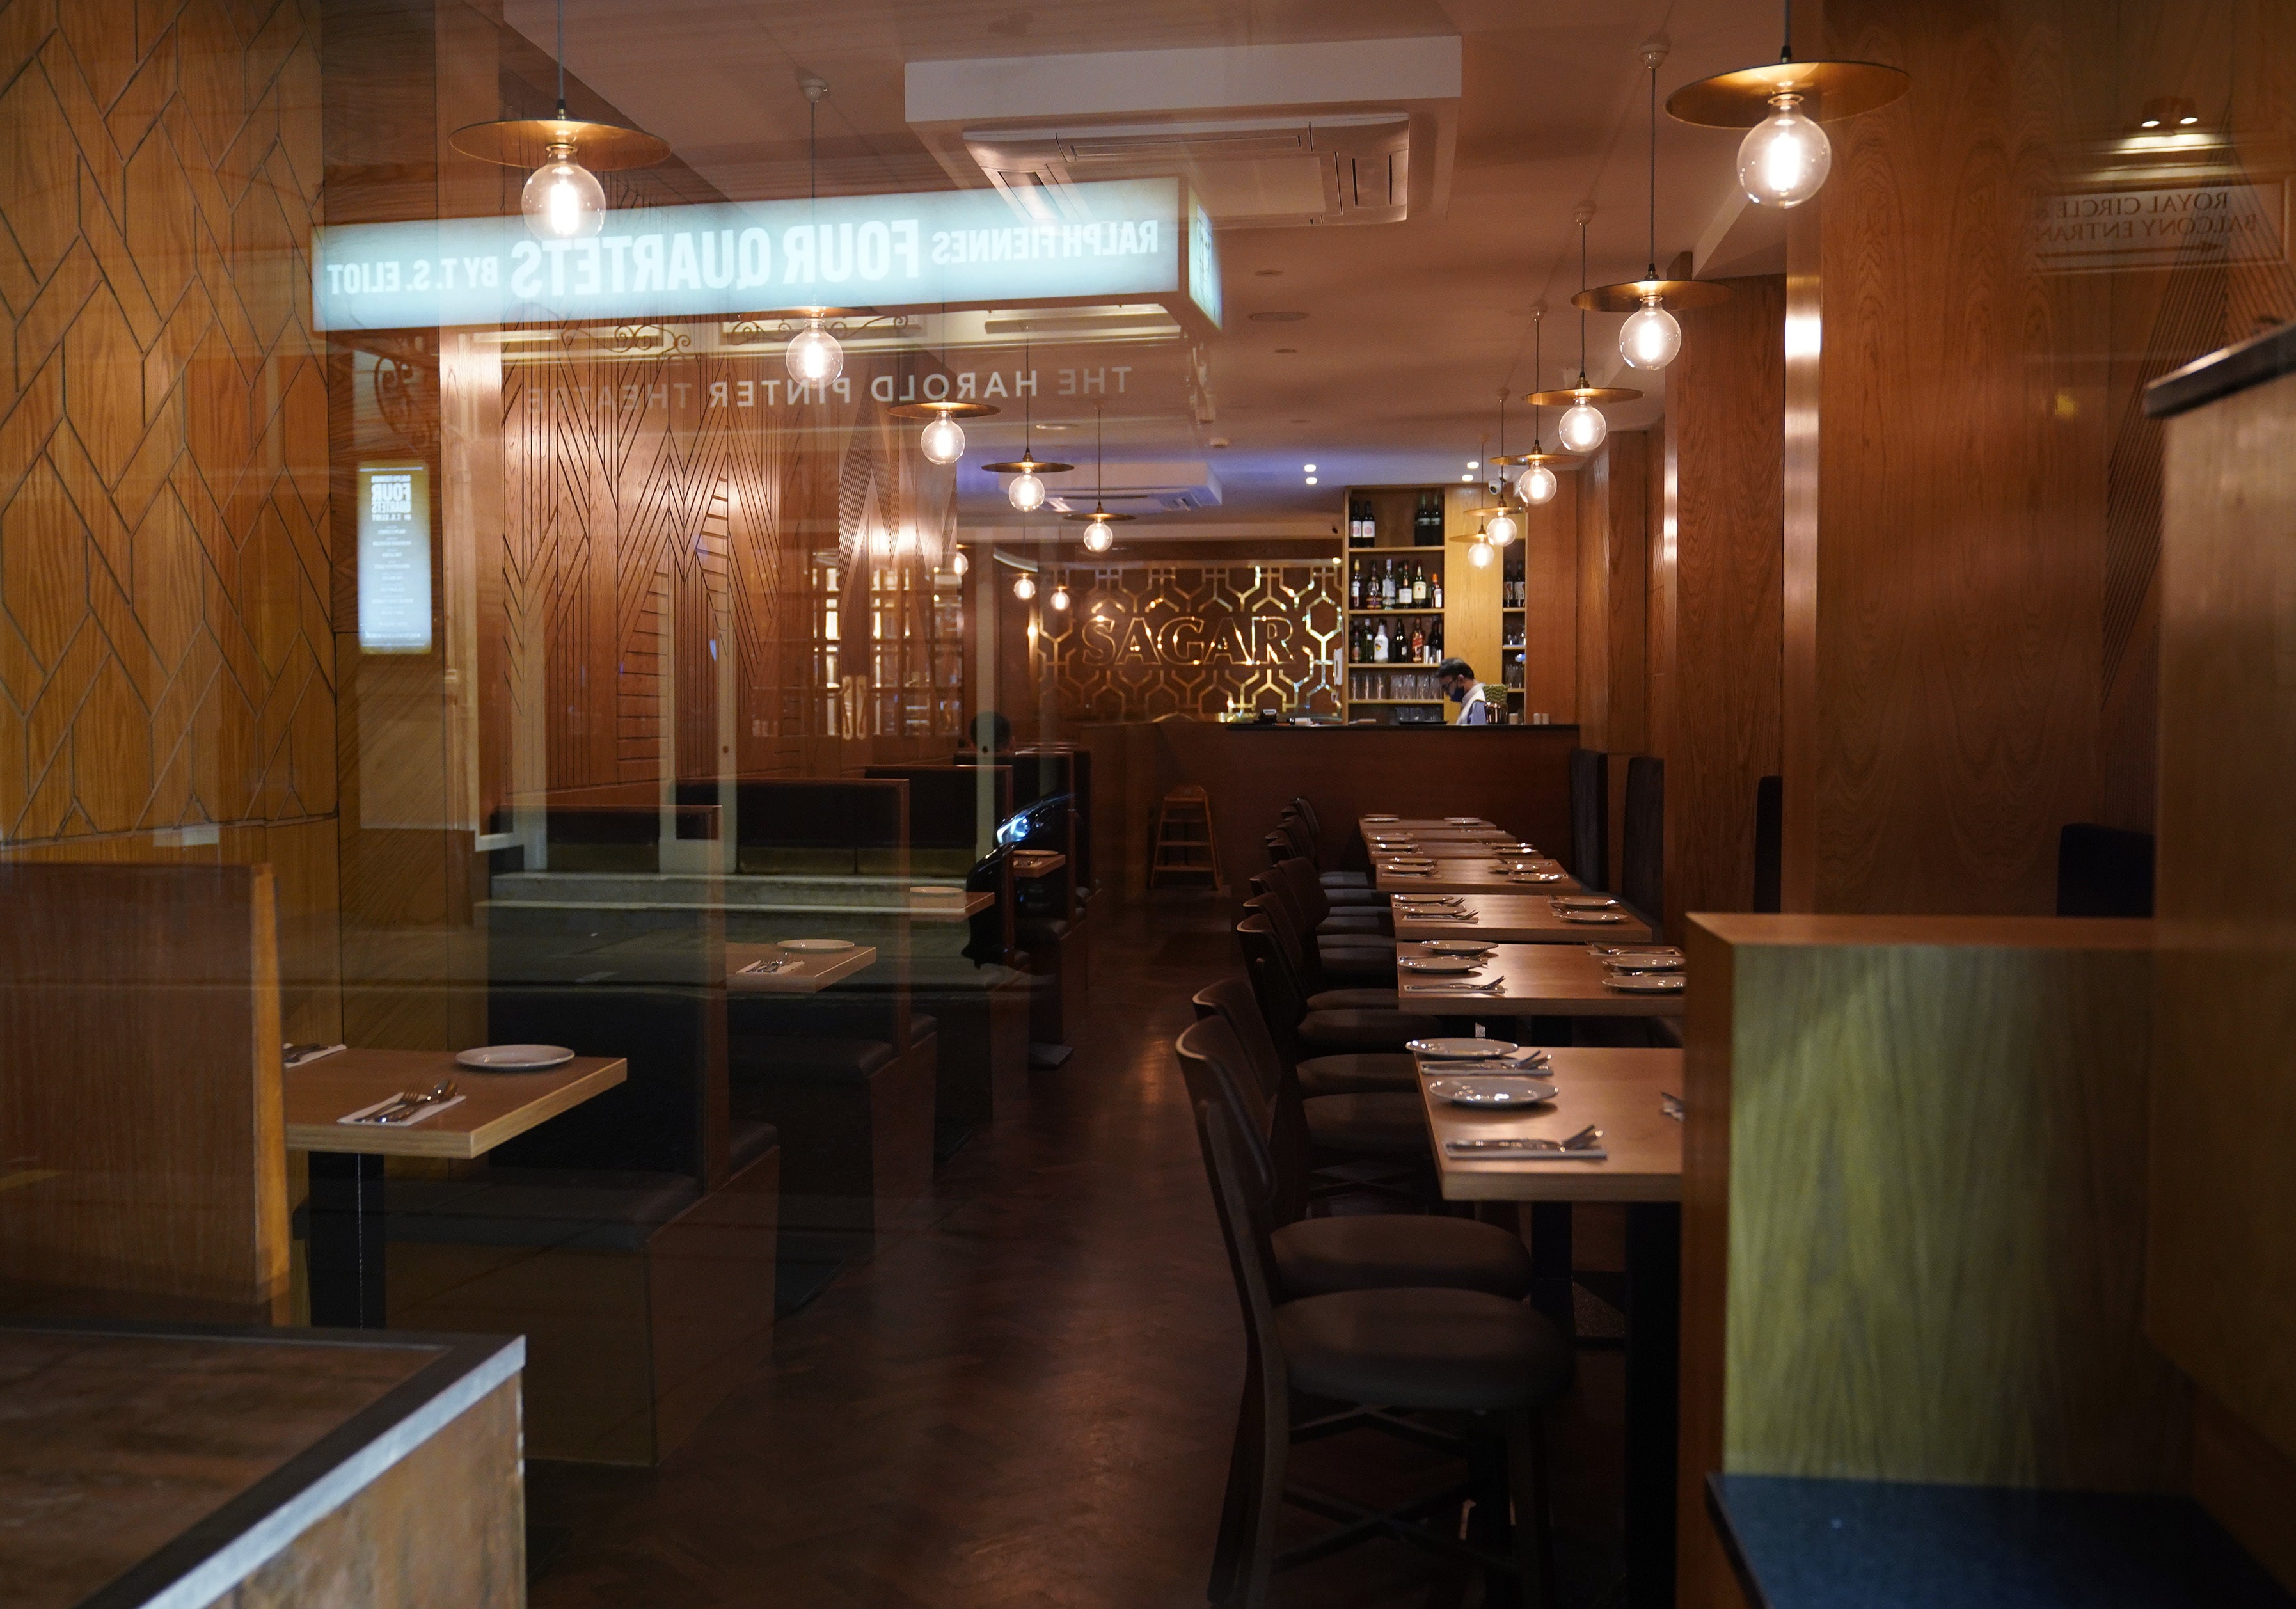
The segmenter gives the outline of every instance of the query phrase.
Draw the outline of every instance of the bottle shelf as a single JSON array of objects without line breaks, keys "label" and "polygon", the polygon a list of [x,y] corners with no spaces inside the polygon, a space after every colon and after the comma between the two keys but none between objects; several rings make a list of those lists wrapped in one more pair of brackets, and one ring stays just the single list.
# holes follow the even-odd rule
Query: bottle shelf
[{"label": "bottle shelf", "polygon": [[1438,615],[1445,612],[1443,607],[1431,604],[1400,606],[1391,609],[1348,609],[1347,614],[1366,617],[1380,616],[1417,616]]},{"label": "bottle shelf", "polygon": [[1353,699],[1347,702],[1354,704],[1391,706],[1396,705],[1415,705],[1439,704],[1446,702],[1437,696],[1421,699]]},{"label": "bottle shelf", "polygon": [[1423,673],[1434,669],[1441,661],[1418,661],[1391,660],[1384,662],[1374,661],[1349,662],[1345,668],[1349,670],[1403,672],[1409,671]]},{"label": "bottle shelf", "polygon": [[1411,554],[1424,558],[1443,556],[1446,549],[1441,546],[1431,544],[1426,546],[1349,546],[1343,550],[1350,556],[1372,556],[1402,554]]}]

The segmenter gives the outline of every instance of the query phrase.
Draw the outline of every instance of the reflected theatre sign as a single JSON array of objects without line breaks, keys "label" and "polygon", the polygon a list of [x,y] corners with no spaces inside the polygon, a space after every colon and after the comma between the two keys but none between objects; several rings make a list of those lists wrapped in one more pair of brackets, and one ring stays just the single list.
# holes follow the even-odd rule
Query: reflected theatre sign
[{"label": "reflected theatre sign", "polygon": [[613,209],[601,235],[580,241],[538,241],[520,216],[325,226],[315,231],[312,260],[315,324],[322,330],[395,329],[563,322],[607,323],[742,316],[808,307],[882,308],[1152,299],[1218,324],[1218,267],[1210,224],[1176,178],[1089,182],[1066,189],[1059,217],[1030,218],[995,189]]},{"label": "reflected theatre sign", "polygon": [[2038,261],[2045,272],[2105,271],[2274,260],[2286,254],[2285,186],[2278,182],[2185,184],[2095,191],[2042,197],[2035,208],[2030,241]]}]

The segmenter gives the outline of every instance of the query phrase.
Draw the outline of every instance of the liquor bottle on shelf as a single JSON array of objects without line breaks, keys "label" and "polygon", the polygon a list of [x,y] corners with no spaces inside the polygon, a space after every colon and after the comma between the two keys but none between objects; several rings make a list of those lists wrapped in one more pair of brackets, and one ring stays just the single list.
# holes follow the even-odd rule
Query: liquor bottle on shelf
[{"label": "liquor bottle on shelf", "polygon": [[1442,541],[1442,506],[1440,492],[1421,493],[1414,520],[1413,541],[1416,546],[1439,546]]},{"label": "liquor bottle on shelf", "polygon": [[1413,569],[1412,589],[1412,601],[1414,605],[1424,606],[1429,601],[1427,579],[1423,566],[1414,565]]},{"label": "liquor bottle on shelf", "polygon": [[1444,607],[1441,567],[1435,568],[1431,583],[1431,603],[1433,608],[1439,611]]},{"label": "liquor bottle on shelf", "polygon": [[1379,608],[1392,609],[1396,603],[1396,571],[1394,561],[1388,561],[1382,565]]},{"label": "liquor bottle on shelf", "polygon": [[1376,663],[1387,663],[1390,658],[1390,644],[1385,621],[1382,620],[1378,625],[1373,644],[1372,661]]}]

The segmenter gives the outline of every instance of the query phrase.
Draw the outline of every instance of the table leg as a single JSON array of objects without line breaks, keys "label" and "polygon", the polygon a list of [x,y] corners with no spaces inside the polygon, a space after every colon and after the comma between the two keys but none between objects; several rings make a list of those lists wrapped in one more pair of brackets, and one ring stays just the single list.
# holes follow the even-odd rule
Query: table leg
[{"label": "table leg", "polygon": [[314,1152],[308,1154],[310,1185],[306,1248],[311,1322],[317,1326],[380,1328],[385,1326],[384,1160],[381,1155]]},{"label": "table leg", "polygon": [[1575,1299],[1573,1292],[1572,1205],[1567,1202],[1535,1202],[1529,1205],[1532,1282],[1529,1304],[1560,1327],[1566,1336],[1575,1336]]},{"label": "table leg", "polygon": [[1670,1609],[1675,1598],[1681,1216],[1678,1203],[1631,1203],[1628,1214],[1626,1380],[1625,1520],[1629,1609]]}]

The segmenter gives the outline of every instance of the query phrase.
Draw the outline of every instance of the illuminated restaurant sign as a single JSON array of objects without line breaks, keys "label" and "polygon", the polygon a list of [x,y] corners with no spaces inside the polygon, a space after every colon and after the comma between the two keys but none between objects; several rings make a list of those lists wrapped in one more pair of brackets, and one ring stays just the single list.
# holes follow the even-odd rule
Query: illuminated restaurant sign
[{"label": "illuminated restaurant sign", "polygon": [[1217,320],[1218,273],[1208,227],[1193,220],[1178,180],[1148,179],[1086,183],[1065,188],[1062,217],[1029,219],[996,189],[618,209],[608,214],[603,234],[583,241],[536,240],[520,216],[325,226],[313,231],[314,321],[319,329],[393,329],[550,322],[727,318],[805,307],[896,307],[1157,298],[1193,304]]}]

